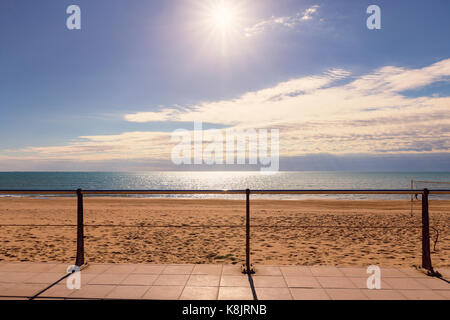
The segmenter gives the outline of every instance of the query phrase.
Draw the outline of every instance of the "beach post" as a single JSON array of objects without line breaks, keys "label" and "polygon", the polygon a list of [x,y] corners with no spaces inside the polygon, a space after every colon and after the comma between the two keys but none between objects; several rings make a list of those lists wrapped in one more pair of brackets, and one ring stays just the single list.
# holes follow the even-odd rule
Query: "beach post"
[{"label": "beach post", "polygon": [[246,189],[246,257],[245,272],[243,273],[249,274],[253,273],[251,266],[250,259],[250,189]]},{"label": "beach post", "polygon": [[425,188],[422,195],[422,268],[427,269],[430,273],[434,273],[431,261],[430,248],[429,224],[429,204],[428,200],[429,190]]},{"label": "beach post", "polygon": [[80,266],[84,265],[85,261],[84,260],[84,233],[83,210],[83,196],[82,189],[77,189],[76,193],[77,195],[77,248],[76,261],[75,265],[80,267]]}]

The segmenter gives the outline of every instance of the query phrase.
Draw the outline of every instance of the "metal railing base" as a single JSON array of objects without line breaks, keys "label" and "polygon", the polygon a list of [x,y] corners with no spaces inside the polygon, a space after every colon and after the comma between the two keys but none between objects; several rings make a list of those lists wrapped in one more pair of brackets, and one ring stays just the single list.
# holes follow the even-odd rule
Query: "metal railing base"
[{"label": "metal railing base", "polygon": [[87,267],[90,265],[86,262],[80,266],[78,266],[80,270],[81,271],[87,268]]},{"label": "metal railing base", "polygon": [[420,272],[428,276],[433,277],[441,278],[442,276],[439,272],[434,270],[435,269],[428,269],[421,267],[423,266],[418,265],[414,265],[415,268]]},{"label": "metal railing base", "polygon": [[254,267],[252,263],[250,266],[250,268],[248,272],[246,264],[244,264],[241,266],[241,270],[243,274],[255,274],[256,272]]}]

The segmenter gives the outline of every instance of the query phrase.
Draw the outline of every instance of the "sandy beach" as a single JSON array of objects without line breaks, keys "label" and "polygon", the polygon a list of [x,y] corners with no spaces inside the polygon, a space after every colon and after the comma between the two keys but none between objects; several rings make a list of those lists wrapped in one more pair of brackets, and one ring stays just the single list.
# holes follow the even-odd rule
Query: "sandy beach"
[{"label": "sandy beach", "polygon": [[[252,226],[251,242],[252,248],[252,262],[257,264],[366,266],[370,264],[405,267],[421,264],[421,201],[415,201],[413,217],[410,215],[410,201],[394,201],[364,200],[358,201],[336,200],[251,200]],[[99,263],[243,263],[245,255],[245,202],[233,200],[186,200],[115,198],[85,198],[85,236],[86,262]],[[37,199],[33,198],[1,198],[0,203],[0,261],[74,262],[76,248],[76,198]],[[431,200],[430,204],[431,246],[432,260],[435,267],[450,267],[450,201]],[[435,248],[436,229],[440,234]]]}]

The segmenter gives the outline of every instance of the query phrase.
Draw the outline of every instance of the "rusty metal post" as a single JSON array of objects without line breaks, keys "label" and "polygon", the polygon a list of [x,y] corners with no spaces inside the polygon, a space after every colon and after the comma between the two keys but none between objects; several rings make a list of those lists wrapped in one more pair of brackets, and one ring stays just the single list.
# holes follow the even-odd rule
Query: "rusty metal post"
[{"label": "rusty metal post", "polygon": [[84,232],[83,209],[83,194],[81,188],[76,191],[77,195],[77,248],[76,261],[75,265],[80,267],[80,266],[84,265],[85,261],[84,260]]},{"label": "rusty metal post", "polygon": [[429,222],[429,204],[428,200],[429,190],[425,188],[422,195],[422,267],[432,273],[434,273],[432,266],[431,260],[430,249]]}]

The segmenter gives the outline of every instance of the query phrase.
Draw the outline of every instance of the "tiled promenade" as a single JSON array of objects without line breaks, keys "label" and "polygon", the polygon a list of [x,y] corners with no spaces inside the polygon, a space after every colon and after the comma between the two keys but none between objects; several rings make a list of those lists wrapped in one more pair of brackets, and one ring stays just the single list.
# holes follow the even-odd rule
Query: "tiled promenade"
[{"label": "tiled promenade", "polygon": [[[247,275],[241,274],[239,265],[179,265],[91,264],[81,272],[81,290],[68,290],[64,279],[38,296],[35,299],[133,299],[232,300],[253,300],[253,296]],[[366,268],[343,267],[303,266],[261,266],[256,266],[256,274],[252,276],[258,300],[270,300],[280,299],[284,300],[351,299],[415,299],[450,299],[450,284],[443,280],[429,277],[413,268],[381,268],[381,290],[370,290],[366,288]],[[12,263],[0,262],[0,299],[29,299],[66,275],[68,265],[47,263]],[[445,279],[450,280],[450,269],[438,269]]]}]

